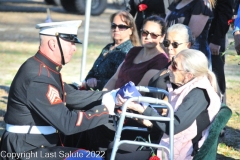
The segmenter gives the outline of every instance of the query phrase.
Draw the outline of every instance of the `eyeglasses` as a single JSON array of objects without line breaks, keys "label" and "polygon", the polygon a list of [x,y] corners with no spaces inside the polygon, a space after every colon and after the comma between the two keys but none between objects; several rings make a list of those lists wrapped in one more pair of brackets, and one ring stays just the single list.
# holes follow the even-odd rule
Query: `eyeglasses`
[{"label": "eyeglasses", "polygon": [[69,41],[75,43],[81,43],[79,39],[78,40],[77,35],[71,34],[67,34],[59,33],[59,35],[58,33],[59,37],[67,41]]},{"label": "eyeglasses", "polygon": [[142,37],[147,37],[150,33],[151,38],[154,39],[155,39],[159,36],[162,36],[157,34],[151,32],[151,34],[149,31],[141,30],[141,33]]},{"label": "eyeglasses", "polygon": [[170,43],[173,47],[174,48],[178,48],[179,44],[180,45],[184,43],[173,42],[172,44],[169,40],[165,40],[164,39],[163,44],[165,47],[169,47],[170,45]]},{"label": "eyeglasses", "polygon": [[118,25],[114,23],[111,24],[111,29],[116,29],[118,26],[118,28],[120,31],[124,31],[128,29],[129,28],[131,28],[129,26],[125,25],[122,24]]},{"label": "eyeglasses", "polygon": [[174,59],[174,57],[172,57],[171,65],[172,71],[173,71],[175,72],[176,70],[183,71],[185,70],[181,70],[177,68],[177,64]]}]

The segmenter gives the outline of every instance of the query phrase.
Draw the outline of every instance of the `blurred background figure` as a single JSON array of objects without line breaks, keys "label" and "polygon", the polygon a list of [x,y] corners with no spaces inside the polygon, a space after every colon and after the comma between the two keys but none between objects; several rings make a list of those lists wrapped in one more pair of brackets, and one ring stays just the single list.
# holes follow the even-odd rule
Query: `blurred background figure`
[{"label": "blurred background figure", "polygon": [[47,16],[45,20],[45,24],[46,23],[52,22],[52,19],[50,13],[50,9],[48,7],[46,11],[47,11]]},{"label": "blurred background figure", "polygon": [[169,7],[170,12],[168,13],[167,14],[166,19],[167,25],[168,27],[172,25],[177,23],[181,23],[188,26],[192,32],[194,39],[195,37],[195,42],[191,48],[199,50],[205,54],[208,59],[209,63],[209,67],[211,68],[211,54],[208,43],[208,36],[209,28],[211,24],[211,20],[213,15],[212,8],[213,8],[215,4],[215,0],[175,0]]},{"label": "blurred background figure", "polygon": [[106,45],[102,50],[100,54],[94,63],[91,69],[88,73],[85,79],[85,85],[87,90],[91,88],[95,90],[98,89],[98,90],[102,90],[104,85],[106,84],[108,80],[112,77],[117,70],[118,66],[121,64],[129,50],[134,46],[140,46],[139,38],[137,34],[137,31],[135,23],[133,18],[132,15],[125,11],[119,11],[110,16],[111,30],[111,35],[113,42]]},{"label": "blurred background figure", "polygon": [[215,6],[213,10],[213,17],[211,25],[208,36],[209,47],[211,52],[212,66],[212,70],[215,74],[217,78],[218,83],[221,93],[224,95],[223,99],[223,103],[226,103],[226,96],[225,92],[226,90],[226,86],[224,69],[225,59],[225,55],[221,55],[226,49],[227,44],[226,43],[226,35],[229,29],[229,25],[228,22],[233,16],[233,6],[234,0],[217,0]]},{"label": "blurred background figure", "polygon": [[234,28],[233,32],[235,45],[235,49],[238,55],[240,55],[240,10],[239,6],[240,4],[240,0],[235,0],[234,7],[234,14],[237,15],[237,16],[234,22]]},{"label": "blurred background figure", "polygon": [[141,31],[140,31],[143,24],[144,19],[152,15],[158,15],[163,18],[165,18],[165,13],[166,13],[164,4],[163,0],[127,0],[126,6],[126,10],[134,17],[135,17],[135,22],[136,24],[139,37],[140,37]]}]

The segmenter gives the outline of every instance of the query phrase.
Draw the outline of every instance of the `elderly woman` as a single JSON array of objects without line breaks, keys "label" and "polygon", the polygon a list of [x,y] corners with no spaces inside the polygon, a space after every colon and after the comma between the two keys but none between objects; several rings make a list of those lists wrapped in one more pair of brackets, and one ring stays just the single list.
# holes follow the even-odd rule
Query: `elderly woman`
[{"label": "elderly woman", "polygon": [[[194,42],[194,40],[192,36],[192,33],[189,27],[185,25],[178,23],[180,24],[175,24],[168,28],[165,40],[164,39],[163,45],[166,47],[168,55],[169,55],[169,59],[172,60],[173,57],[182,50],[190,48],[191,46]],[[172,63],[170,62],[165,68],[161,70],[153,77],[151,79],[149,82],[148,86],[160,88],[165,89],[167,88],[166,83],[167,80],[169,80],[168,66]],[[160,99],[163,99],[165,95],[160,93],[148,93],[146,96],[156,97]]]},{"label": "elderly woman", "polygon": [[[208,61],[205,55],[199,51],[191,49],[186,49],[177,54],[173,59],[169,67],[169,75],[170,81],[167,89],[170,95],[170,99],[169,101],[174,110],[174,160],[192,159],[192,153],[196,153],[208,136],[208,128],[220,108],[221,102],[220,94],[214,73],[208,69]],[[151,121],[151,123],[146,123],[148,127],[150,127],[161,130],[164,133],[161,139],[160,144],[164,146],[169,146],[169,138],[168,134],[169,123],[164,121]],[[161,116],[150,107],[142,106],[137,103],[131,103],[127,108],[133,110],[141,114],[149,116]],[[118,102],[123,103],[125,100],[118,95]],[[156,152],[159,157],[163,154],[162,153],[161,149]],[[165,156],[168,157],[167,152]]]},{"label": "elderly woman", "polygon": [[102,90],[104,86],[117,70],[118,66],[121,64],[129,50],[134,46],[139,46],[141,45],[139,39],[134,19],[131,14],[126,11],[119,11],[111,15],[110,19],[111,27],[111,36],[113,40],[113,42],[106,45],[102,50],[99,56],[94,63],[93,66],[86,77],[85,80],[84,84],[85,84],[84,88],[89,89],[91,88],[95,90],[96,89]]}]

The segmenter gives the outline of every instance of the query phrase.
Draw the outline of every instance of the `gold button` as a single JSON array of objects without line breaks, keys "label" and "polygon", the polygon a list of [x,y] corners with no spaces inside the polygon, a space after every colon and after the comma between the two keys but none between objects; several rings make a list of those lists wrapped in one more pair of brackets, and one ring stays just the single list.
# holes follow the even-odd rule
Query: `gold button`
[{"label": "gold button", "polygon": [[91,114],[88,115],[91,116]]},{"label": "gold button", "polygon": [[47,66],[43,65],[44,68]]},{"label": "gold button", "polygon": [[106,108],[102,109],[105,111],[106,111]]},{"label": "gold button", "polygon": [[42,146],[41,144],[41,148],[44,148],[43,144]]},{"label": "gold button", "polygon": [[64,102],[64,105],[66,105],[66,102]]},{"label": "gold button", "polygon": [[65,96],[67,95],[66,91],[65,94],[64,92]]},{"label": "gold button", "polygon": [[56,130],[56,133],[58,133],[58,130]]},{"label": "gold button", "polygon": [[96,113],[98,113],[98,110],[96,110]]}]

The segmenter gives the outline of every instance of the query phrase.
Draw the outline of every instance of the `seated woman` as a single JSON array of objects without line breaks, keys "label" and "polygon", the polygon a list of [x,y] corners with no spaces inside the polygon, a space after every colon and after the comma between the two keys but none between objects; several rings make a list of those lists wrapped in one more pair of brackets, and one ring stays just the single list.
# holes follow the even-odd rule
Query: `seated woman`
[{"label": "seated woman", "polygon": [[167,65],[169,59],[168,58],[163,49],[160,45],[164,40],[165,34],[166,29],[164,20],[158,16],[154,15],[145,19],[141,32],[141,40],[143,47],[134,47],[130,50],[125,59],[123,63],[119,66],[117,71],[107,83],[102,90],[112,90],[121,87],[130,81],[132,81],[136,85],[144,85],[144,86],[148,85],[150,79],[163,68]]},{"label": "seated woman", "polygon": [[[208,135],[208,128],[220,108],[221,102],[220,94],[214,73],[208,69],[208,61],[205,55],[199,51],[191,49],[186,49],[177,54],[173,59],[169,67],[169,73],[170,83],[167,84],[170,97],[169,101],[174,110],[174,160],[192,159],[193,153],[196,153],[203,143]],[[151,123],[145,123],[153,129],[158,129],[164,132],[159,145],[169,146],[169,123],[165,121],[151,121]],[[128,109],[134,110],[141,114],[149,116],[160,116],[153,108],[141,106],[139,103],[129,103]],[[124,104],[124,99],[118,95],[117,99],[120,105]],[[161,148],[157,152],[157,156],[161,158],[162,152]],[[164,151],[164,152],[166,158],[169,154]]]},{"label": "seated woman", "polygon": [[87,90],[91,88],[95,90],[98,89],[98,90],[102,90],[104,86],[107,82],[114,74],[117,70],[118,66],[121,64],[129,50],[134,46],[140,46],[139,38],[137,32],[136,26],[134,20],[134,19],[131,14],[125,11],[119,11],[111,15],[110,19],[111,27],[111,36],[113,40],[113,42],[106,45],[102,50],[100,54],[94,63],[91,69],[85,79],[85,81],[82,87]]},{"label": "seated woman", "polygon": [[[163,43],[164,46],[166,47],[169,58],[171,61],[176,54],[185,49],[189,49],[194,42],[194,37],[193,39],[192,33],[189,27],[185,25],[178,23],[179,24],[175,24],[168,28],[167,31],[166,37]],[[155,76],[150,79],[148,86],[153,87],[155,87],[163,89],[167,89],[166,82],[166,81],[170,81],[169,80],[168,66],[172,63],[170,61],[167,66],[163,69],[158,72]],[[161,99],[165,98],[165,95],[161,93],[147,93],[146,96],[155,97]]]}]

